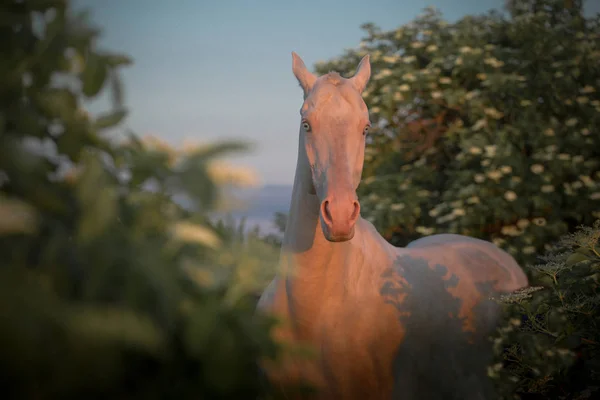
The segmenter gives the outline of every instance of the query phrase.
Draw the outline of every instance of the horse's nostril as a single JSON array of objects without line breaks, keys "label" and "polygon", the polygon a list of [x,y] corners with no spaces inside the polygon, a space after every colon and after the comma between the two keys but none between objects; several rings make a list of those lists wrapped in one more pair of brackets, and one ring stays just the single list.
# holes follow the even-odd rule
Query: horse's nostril
[{"label": "horse's nostril", "polygon": [[359,202],[355,200],[353,203],[353,211],[351,216],[351,220],[353,221],[357,219],[360,212],[360,206]]},{"label": "horse's nostril", "polygon": [[322,215],[326,222],[331,223],[332,221],[332,219],[329,208],[329,202],[328,200],[324,200],[322,204]]}]

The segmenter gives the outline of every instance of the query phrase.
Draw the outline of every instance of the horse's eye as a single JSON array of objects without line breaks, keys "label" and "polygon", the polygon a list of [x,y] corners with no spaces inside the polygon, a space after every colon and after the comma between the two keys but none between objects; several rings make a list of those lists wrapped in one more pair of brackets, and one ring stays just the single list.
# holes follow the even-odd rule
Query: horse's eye
[{"label": "horse's eye", "polygon": [[306,132],[310,131],[310,124],[308,122],[304,121],[302,123],[302,127]]},{"label": "horse's eye", "polygon": [[363,131],[363,135],[367,135],[369,131],[370,127],[368,124],[367,127],[366,125]]}]

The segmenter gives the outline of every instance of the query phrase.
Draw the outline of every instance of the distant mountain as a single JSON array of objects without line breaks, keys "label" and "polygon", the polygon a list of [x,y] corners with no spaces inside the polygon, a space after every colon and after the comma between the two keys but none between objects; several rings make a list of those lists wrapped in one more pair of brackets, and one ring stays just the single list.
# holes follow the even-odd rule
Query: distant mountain
[{"label": "distant mountain", "polygon": [[242,189],[236,189],[232,190],[232,194],[236,199],[241,201],[242,206],[227,213],[215,213],[214,218],[222,218],[230,214],[237,223],[243,218],[246,217],[246,227],[249,229],[258,226],[262,233],[277,233],[277,230],[273,223],[274,214],[277,212],[288,213],[291,199],[292,189],[292,185],[266,185],[260,188]]}]

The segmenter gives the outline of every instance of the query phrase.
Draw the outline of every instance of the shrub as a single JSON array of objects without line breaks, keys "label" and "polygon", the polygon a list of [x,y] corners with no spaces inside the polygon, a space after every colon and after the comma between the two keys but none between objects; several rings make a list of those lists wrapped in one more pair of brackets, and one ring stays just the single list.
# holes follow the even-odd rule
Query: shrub
[{"label": "shrub", "polygon": [[437,233],[457,233],[490,240],[508,251],[522,263],[532,262],[545,245],[582,224],[590,224],[599,217],[600,195],[600,96],[597,90],[600,84],[600,15],[587,18],[583,15],[581,1],[543,0],[508,1],[508,17],[496,11],[480,16],[467,16],[454,23],[445,22],[438,12],[430,8],[416,20],[391,31],[382,31],[372,24],[363,25],[367,35],[360,47],[315,67],[319,73],[336,70],[349,75],[366,52],[371,55],[373,74],[364,98],[370,109],[373,126],[366,151],[364,178],[360,189],[362,212],[391,243],[402,246],[419,237]]},{"label": "shrub", "polygon": [[[256,358],[273,356],[277,348],[268,335],[272,319],[254,314],[254,293],[248,293],[252,271],[243,276],[244,285],[232,284],[242,271],[248,270],[245,259],[220,260],[226,241],[207,221],[207,214],[219,200],[220,185],[244,178],[223,166],[214,169],[214,160],[227,153],[245,148],[236,142],[177,150],[154,138],[140,139],[131,134],[126,140],[111,139],[119,122],[126,116],[118,70],[131,62],[126,56],[98,50],[94,43],[99,33],[82,16],[73,16],[67,0],[30,1],[12,0],[1,4],[3,49],[0,64],[0,289],[0,381],[6,398],[32,399],[75,398],[186,398],[224,399],[256,398],[266,393],[256,375]],[[114,108],[101,116],[90,116],[82,106],[84,101],[112,88]],[[185,209],[172,199],[176,194],[190,200],[191,209]],[[215,271],[225,272],[215,280]]]},{"label": "shrub", "polygon": [[543,263],[532,267],[532,287],[521,292],[503,297],[502,301],[506,306],[506,322],[495,337],[495,349],[498,362],[489,368],[489,374],[494,378],[503,397],[507,399],[513,398],[580,399],[597,397],[600,392],[600,219],[591,227],[579,227],[575,233],[566,235],[541,258]]}]

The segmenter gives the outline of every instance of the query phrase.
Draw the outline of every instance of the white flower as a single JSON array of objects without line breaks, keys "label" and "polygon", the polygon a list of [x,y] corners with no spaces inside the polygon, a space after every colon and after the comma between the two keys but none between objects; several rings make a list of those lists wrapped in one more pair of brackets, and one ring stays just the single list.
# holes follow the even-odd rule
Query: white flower
[{"label": "white flower", "polygon": [[533,223],[538,226],[545,226],[547,221],[546,220],[546,219],[542,217],[538,217],[533,219]]},{"label": "white flower", "polygon": [[440,83],[443,84],[450,84],[452,82],[451,78],[447,77],[441,77],[439,80]]},{"label": "white flower", "polygon": [[403,62],[408,64],[413,62],[416,61],[416,56],[410,55],[412,56],[407,56],[403,58]]},{"label": "white flower", "polygon": [[219,245],[220,241],[219,237],[212,231],[206,227],[188,222],[178,222],[171,227],[171,232],[178,240],[182,241],[202,244],[209,247],[215,248]]},{"label": "white flower", "polygon": [[411,88],[410,87],[408,84],[403,84],[398,87],[398,89],[399,91],[404,92],[410,91]]},{"label": "white flower", "polygon": [[507,166],[505,165],[500,167],[500,171],[504,174],[510,174],[512,172],[512,168],[511,166]]},{"label": "white flower", "polygon": [[424,43],[419,41],[414,41],[416,42],[411,43],[411,47],[416,49],[419,48],[423,47],[424,45]]},{"label": "white flower", "polygon": [[393,73],[393,71],[389,69],[383,69],[373,78],[375,79],[379,79],[387,77],[392,75]]},{"label": "white flower", "polygon": [[544,185],[541,187],[541,191],[544,193],[549,193],[554,192],[555,188],[553,185]]},{"label": "white flower", "polygon": [[431,209],[428,214],[430,215],[428,216],[435,217],[439,215],[439,210],[435,208],[433,209]]},{"label": "white flower", "polygon": [[527,246],[523,248],[522,251],[525,254],[531,254],[535,253],[536,249],[534,246]]},{"label": "white flower", "polygon": [[477,131],[487,126],[487,120],[485,119],[481,119],[477,121],[476,122],[473,126],[473,130]]},{"label": "white flower", "polygon": [[404,99],[403,95],[401,93],[397,92],[395,92],[393,96],[394,100],[397,101],[403,101]]},{"label": "white flower", "polygon": [[456,208],[458,209],[454,209],[452,213],[456,216],[463,216],[467,214],[463,208]]},{"label": "white flower", "polygon": [[493,57],[489,57],[485,59],[484,58],[484,63],[493,67],[494,68],[498,68],[503,66],[504,64],[505,63]]},{"label": "white flower", "polygon": [[593,179],[592,180],[590,176],[583,175],[580,175],[579,178],[587,187],[591,187],[595,186]]},{"label": "white flower", "polygon": [[426,190],[420,190],[416,193],[418,197],[428,197],[431,193],[430,191]]},{"label": "white flower", "polygon": [[496,170],[486,173],[488,174],[486,175],[491,179],[496,181],[500,179],[502,177],[502,173],[500,171]]},{"label": "white flower", "polygon": [[580,96],[576,98],[576,101],[580,104],[585,104],[589,102],[589,98],[585,96]]},{"label": "white flower", "polygon": [[573,157],[573,162],[578,163],[582,162],[584,161],[584,157],[582,155],[578,155]]},{"label": "white flower", "polygon": [[496,154],[497,146],[495,145],[489,145],[484,147],[486,154],[486,156],[490,157],[494,157]]},{"label": "white flower", "polygon": [[431,235],[436,230],[433,228],[428,228],[423,226],[419,226],[415,228],[416,232],[417,232],[423,235]]},{"label": "white flower", "polygon": [[533,103],[529,100],[521,100],[520,103],[520,105],[525,107],[528,106],[529,106]]},{"label": "white flower", "polygon": [[480,198],[477,196],[471,196],[473,197],[469,197],[466,201],[470,204],[479,204],[480,202]]},{"label": "white flower", "polygon": [[477,96],[478,96],[478,92],[475,90],[466,93],[465,97],[467,100],[471,100]]},{"label": "white flower", "polygon": [[462,65],[463,63],[462,57],[457,57],[455,61],[455,65]]},{"label": "white flower", "polygon": [[508,236],[518,236],[523,233],[515,226],[513,225],[509,225],[501,228],[501,233]]},{"label": "white flower", "polygon": [[472,48],[468,46],[464,46],[460,48],[459,51],[464,54],[470,53],[472,50]]},{"label": "white flower", "polygon": [[402,78],[403,79],[410,82],[414,82],[416,79],[416,78],[413,74],[409,73],[407,73],[403,75]]},{"label": "white flower", "polygon": [[435,99],[438,99],[442,97],[443,95],[443,93],[439,91],[433,91],[435,92],[431,92],[431,97]]},{"label": "white flower", "polygon": [[208,166],[208,171],[207,171],[214,181],[223,184],[230,184],[241,187],[256,187],[259,183],[259,177],[255,172],[247,168],[239,166],[230,165],[225,162],[219,161],[213,161]]},{"label": "white flower", "polygon": [[502,112],[492,107],[488,108],[485,108],[484,111],[485,114],[495,119],[499,119],[503,117],[504,115]]},{"label": "white flower", "polygon": [[430,45],[428,46],[427,46],[426,50],[429,52],[433,52],[439,49],[438,48],[436,45]]},{"label": "white flower", "polygon": [[541,174],[543,171],[544,173],[544,166],[540,164],[535,164],[530,167],[531,171],[535,174]]},{"label": "white flower", "polygon": [[506,200],[511,202],[517,199],[517,194],[513,191],[506,191],[504,195],[504,197]]},{"label": "white flower", "polygon": [[394,63],[398,62],[401,57],[397,55],[388,56],[390,55],[386,56],[385,56],[381,59],[384,59],[382,60],[388,63]]},{"label": "white flower", "polygon": [[496,246],[501,247],[506,241],[504,239],[500,238],[496,238],[492,239],[492,241]]},{"label": "white flower", "polygon": [[517,225],[520,229],[524,229],[529,226],[530,223],[528,219],[520,219],[517,221]]},{"label": "white flower", "polygon": [[558,155],[558,159],[561,160],[565,161],[570,159],[570,155],[566,153],[561,153]]},{"label": "white flower", "polygon": [[545,135],[550,137],[555,136],[555,133],[553,129],[551,128],[547,128],[544,132]]},{"label": "white flower", "polygon": [[588,136],[590,134],[590,130],[586,128],[585,128],[581,130],[581,134],[584,136]]},{"label": "white flower", "polygon": [[481,174],[476,174],[474,177],[475,182],[480,183],[484,182],[486,178],[485,179],[485,175]]},{"label": "white flower", "polygon": [[587,94],[592,93],[596,91],[595,88],[589,85],[587,85],[580,89],[581,94],[582,93]]},{"label": "white flower", "polygon": [[469,152],[472,154],[477,155],[481,154],[482,152],[481,148],[473,146],[469,148]]},{"label": "white flower", "polygon": [[597,192],[590,194],[589,198],[593,200],[600,200],[600,192]]},{"label": "white flower", "polygon": [[575,126],[578,122],[579,121],[575,118],[569,118],[565,123],[565,125],[570,127]]},{"label": "white flower", "polygon": [[390,206],[390,209],[394,211],[399,211],[405,208],[405,204],[403,203],[395,203]]},{"label": "white flower", "polygon": [[475,76],[480,80],[482,80],[482,81],[487,79],[487,75],[484,73],[479,73]]}]

